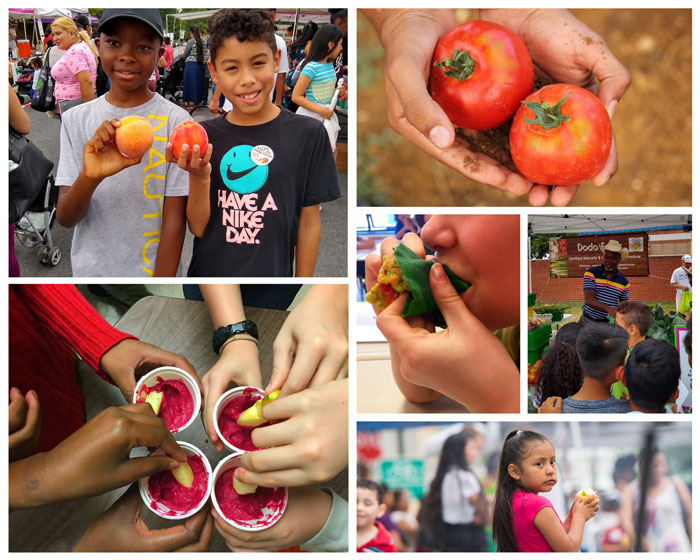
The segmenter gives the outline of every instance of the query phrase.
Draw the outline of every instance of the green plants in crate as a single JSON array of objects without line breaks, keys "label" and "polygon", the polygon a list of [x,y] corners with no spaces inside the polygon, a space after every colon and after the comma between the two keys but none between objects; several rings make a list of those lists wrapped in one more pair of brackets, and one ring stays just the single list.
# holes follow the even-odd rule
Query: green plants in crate
[{"label": "green plants in crate", "polygon": [[666,314],[661,305],[657,304],[652,312],[652,323],[647,334],[647,338],[660,339],[664,339],[674,343],[674,326],[685,326],[686,322],[683,315],[674,311],[670,311]]},{"label": "green plants in crate", "polygon": [[538,314],[552,314],[552,321],[556,322],[562,320],[564,311],[562,306],[556,305],[544,305],[535,307],[534,311]]}]

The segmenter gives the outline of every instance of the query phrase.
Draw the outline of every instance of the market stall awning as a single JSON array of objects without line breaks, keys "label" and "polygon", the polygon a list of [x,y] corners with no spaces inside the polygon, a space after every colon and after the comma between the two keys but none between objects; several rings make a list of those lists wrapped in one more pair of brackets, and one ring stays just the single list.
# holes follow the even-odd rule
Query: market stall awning
[{"label": "market stall awning", "polygon": [[692,224],[692,215],[626,214],[566,214],[562,215],[528,215],[528,234],[585,233],[637,230],[650,230],[658,228],[680,227]]}]

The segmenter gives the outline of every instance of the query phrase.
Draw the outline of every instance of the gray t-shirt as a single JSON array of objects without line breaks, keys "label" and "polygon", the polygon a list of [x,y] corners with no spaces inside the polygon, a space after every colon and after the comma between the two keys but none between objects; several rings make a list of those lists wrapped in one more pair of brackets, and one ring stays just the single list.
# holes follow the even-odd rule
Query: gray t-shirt
[{"label": "gray t-shirt", "polygon": [[630,406],[629,402],[621,401],[613,397],[604,400],[588,401],[579,400],[569,397],[562,400],[562,413],[630,413]]},{"label": "gray t-shirt", "polygon": [[165,145],[173,129],[179,124],[190,119],[188,113],[156,93],[151,100],[141,106],[122,108],[111,105],[104,96],[68,110],[63,116],[60,145],[60,157],[56,180],[57,186],[71,186],[77,178],[82,167],[84,145],[93,135],[103,121],[133,115],[140,115],[148,118],[153,126],[155,134],[153,145],[140,163],[102,180],[93,195],[86,216],[75,226],[71,251],[73,276],[119,276],[142,277],[153,275],[156,255],[162,227],[162,212],[164,196],[187,196],[189,189],[189,174],[175,164],[165,162]]}]

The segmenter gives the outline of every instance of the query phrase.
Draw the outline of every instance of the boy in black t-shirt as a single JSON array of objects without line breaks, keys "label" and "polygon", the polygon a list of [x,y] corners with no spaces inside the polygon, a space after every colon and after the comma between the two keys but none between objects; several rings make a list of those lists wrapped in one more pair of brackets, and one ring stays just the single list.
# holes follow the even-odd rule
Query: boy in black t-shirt
[{"label": "boy in black t-shirt", "polygon": [[[196,145],[188,162],[189,147],[184,146],[177,164],[190,172],[190,192],[187,207],[187,220],[195,238],[193,256],[187,276],[312,276],[317,258],[321,231],[320,204],[340,197],[338,177],[329,143],[323,125],[314,119],[293,114],[272,104],[270,94],[280,57],[276,44],[273,23],[267,11],[250,9],[222,9],[213,14],[208,23],[210,35],[210,73],[234,108],[224,117],[202,122],[211,143],[202,158]],[[166,157],[173,162],[172,148],[169,144]]]}]

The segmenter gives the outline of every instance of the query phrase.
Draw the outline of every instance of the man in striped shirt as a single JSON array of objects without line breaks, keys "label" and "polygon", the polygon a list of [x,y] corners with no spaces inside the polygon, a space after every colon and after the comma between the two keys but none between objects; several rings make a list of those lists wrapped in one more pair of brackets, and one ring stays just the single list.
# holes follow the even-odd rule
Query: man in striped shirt
[{"label": "man in striped shirt", "polygon": [[618,304],[622,301],[628,300],[630,286],[626,277],[622,275],[618,268],[619,263],[627,256],[628,252],[617,240],[612,240],[601,247],[604,254],[603,264],[589,269],[584,274],[583,278],[584,304],[582,308],[582,315],[580,321],[584,325],[589,323],[608,322],[608,315],[615,317]]}]

